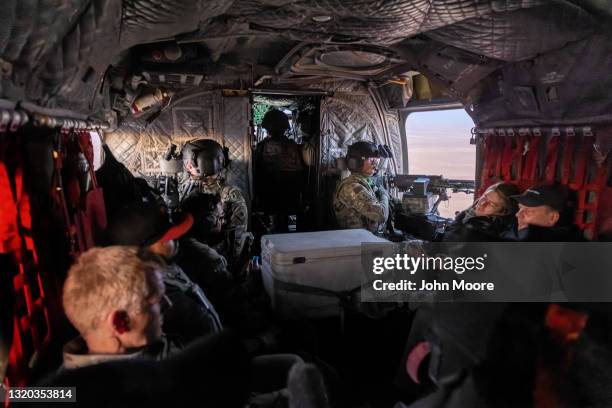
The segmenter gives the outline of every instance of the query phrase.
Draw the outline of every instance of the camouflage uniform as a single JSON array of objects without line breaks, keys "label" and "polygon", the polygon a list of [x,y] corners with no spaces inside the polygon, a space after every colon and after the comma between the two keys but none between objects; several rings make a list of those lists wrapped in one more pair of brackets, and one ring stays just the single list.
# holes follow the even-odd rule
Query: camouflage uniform
[{"label": "camouflage uniform", "polygon": [[383,232],[389,215],[389,196],[385,189],[378,186],[373,183],[370,177],[362,174],[352,173],[351,175],[340,182],[335,191],[333,203],[333,208],[339,228],[363,228],[375,233]]},{"label": "camouflage uniform", "polygon": [[247,232],[248,226],[248,209],[246,201],[240,189],[234,186],[226,184],[225,179],[219,177],[211,183],[207,183],[189,178],[185,180],[181,183],[180,192],[181,200],[194,191],[198,190],[203,193],[212,194],[219,196],[223,207],[226,219],[224,228],[231,230],[235,230],[235,238],[234,251],[234,255],[240,254],[243,245],[252,235]]}]

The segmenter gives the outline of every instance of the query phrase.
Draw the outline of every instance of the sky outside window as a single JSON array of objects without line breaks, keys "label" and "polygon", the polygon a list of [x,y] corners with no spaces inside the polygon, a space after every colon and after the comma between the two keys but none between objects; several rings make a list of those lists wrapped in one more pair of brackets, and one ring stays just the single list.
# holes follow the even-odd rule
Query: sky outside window
[{"label": "sky outside window", "polygon": [[[445,178],[456,179],[474,180],[476,151],[475,146],[469,144],[471,130],[474,126],[473,121],[463,109],[411,113],[406,120],[406,131],[408,146],[409,174],[443,175]],[[451,197],[450,202],[444,202],[440,204],[439,211],[442,216],[453,218],[456,211],[460,211],[468,207],[473,201],[473,195],[467,195],[463,193],[453,193],[449,190]]]}]

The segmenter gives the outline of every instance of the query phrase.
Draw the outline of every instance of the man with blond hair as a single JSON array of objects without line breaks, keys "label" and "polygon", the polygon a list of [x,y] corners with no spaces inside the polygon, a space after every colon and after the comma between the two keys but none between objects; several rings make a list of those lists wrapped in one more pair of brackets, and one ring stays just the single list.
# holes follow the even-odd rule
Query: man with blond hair
[{"label": "man with blond hair", "polygon": [[[63,304],[67,317],[80,333],[79,337],[67,343],[64,349],[63,370],[59,372],[60,379],[74,369],[112,361],[148,358],[164,360],[172,354],[181,351],[181,347],[170,342],[162,333],[161,303],[165,300],[163,274],[159,263],[146,260],[135,246],[110,246],[103,248],[93,248],[85,252],[70,269],[64,285]],[[286,400],[286,387],[289,370],[295,363],[303,363],[300,357],[288,354],[255,357],[250,363],[254,395],[251,400],[261,406],[275,407]],[[201,342],[164,368],[171,370],[189,369],[193,366],[191,356],[205,356],[224,352],[224,348],[215,347],[213,342]],[[108,377],[96,377],[92,371],[82,371],[78,374],[85,375],[82,389],[88,390],[86,383],[94,378],[97,383],[107,384]],[[130,398],[142,391],[138,386],[131,387],[120,387],[124,397]],[[225,370],[224,361],[215,358],[212,364],[218,364],[217,371]],[[168,385],[168,381],[152,388],[158,393]],[[230,383],[221,383],[216,388],[232,387]],[[152,381],[159,381],[160,377],[152,376]],[[155,374],[155,366],[150,366],[151,372]],[[134,378],[135,384],[144,379]],[[241,353],[243,348],[237,347],[236,352]],[[133,370],[138,365],[127,365]],[[103,372],[109,368],[101,365]],[[239,346],[234,343],[227,347]],[[210,373],[216,369],[209,367]]]},{"label": "man with blond hair", "polygon": [[81,335],[64,346],[64,368],[70,369],[112,360],[136,358],[145,356],[164,358],[171,352],[180,349],[162,336],[161,323],[161,303],[165,301],[163,277],[159,264],[144,260],[138,254],[137,247],[119,246],[112,246],[104,248],[93,248],[82,254],[75,264],[69,269],[63,292],[63,306],[67,317]]}]

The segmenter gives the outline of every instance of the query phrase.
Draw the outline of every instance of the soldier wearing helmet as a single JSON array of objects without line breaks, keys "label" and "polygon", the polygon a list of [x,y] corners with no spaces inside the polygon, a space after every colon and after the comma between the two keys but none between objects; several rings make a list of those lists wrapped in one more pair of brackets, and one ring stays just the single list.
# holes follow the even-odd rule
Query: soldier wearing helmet
[{"label": "soldier wearing helmet", "polygon": [[216,195],[220,198],[225,214],[225,223],[224,228],[225,232],[234,231],[235,240],[233,244],[234,250],[228,256],[239,254],[246,240],[251,235],[247,233],[248,223],[248,209],[246,201],[240,189],[225,182],[224,171],[229,163],[228,151],[213,139],[196,139],[186,143],[182,150],[183,164],[184,170],[188,178],[182,182],[180,189],[181,201],[193,192],[199,192]]},{"label": "soldier wearing helmet", "polygon": [[265,115],[262,121],[262,126],[267,132],[269,137],[259,143],[255,152],[254,165],[254,183],[256,195],[255,206],[261,211],[272,217],[275,232],[288,232],[288,221],[289,215],[299,215],[302,211],[302,198],[305,188],[305,169],[300,146],[286,136],[286,133],[290,127],[287,115],[276,109],[271,109]]},{"label": "soldier wearing helmet", "polygon": [[351,175],[340,182],[334,193],[333,207],[337,223],[340,228],[363,228],[375,233],[383,233],[389,214],[389,196],[386,190],[374,183],[372,176],[377,172],[381,159],[389,157],[389,150],[372,142],[360,141],[349,146],[346,157],[346,163]]}]

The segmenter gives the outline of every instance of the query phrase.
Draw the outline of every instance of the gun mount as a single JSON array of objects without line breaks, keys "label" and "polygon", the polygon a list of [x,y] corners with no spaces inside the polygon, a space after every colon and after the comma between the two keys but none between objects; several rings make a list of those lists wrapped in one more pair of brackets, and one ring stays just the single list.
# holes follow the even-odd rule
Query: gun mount
[{"label": "gun mount", "polygon": [[437,214],[437,209],[440,202],[449,200],[447,190],[451,189],[453,193],[462,192],[469,194],[475,193],[475,184],[473,180],[450,179],[445,178],[441,175],[408,175],[398,174],[390,179],[390,184],[403,193],[402,204],[410,213],[417,214]]},{"label": "gun mount", "polygon": [[405,192],[409,192],[414,191],[418,193],[421,192],[424,186],[428,192],[438,194],[441,189],[451,189],[455,192],[473,193],[475,190],[475,183],[473,180],[451,179],[444,178],[442,175],[410,175],[398,174],[391,178],[391,184],[400,191]]}]

